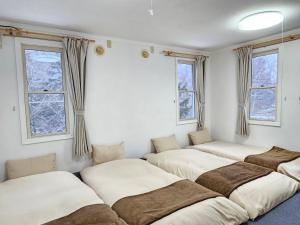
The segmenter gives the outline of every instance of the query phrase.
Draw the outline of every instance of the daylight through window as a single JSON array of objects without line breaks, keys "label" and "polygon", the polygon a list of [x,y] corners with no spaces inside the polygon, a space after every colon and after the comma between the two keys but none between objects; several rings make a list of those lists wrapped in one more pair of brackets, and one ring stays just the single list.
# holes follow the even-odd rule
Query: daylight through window
[{"label": "daylight through window", "polygon": [[276,122],[278,118],[277,111],[278,104],[277,100],[278,94],[278,50],[266,51],[268,52],[258,53],[253,55],[252,64],[252,69],[251,84],[249,104],[249,119],[255,121],[259,121]]},{"label": "daylight through window", "polygon": [[177,77],[178,99],[178,107],[178,118],[179,122],[182,121],[192,121],[196,119],[196,114],[195,109],[196,111],[195,102],[195,63],[194,61],[184,60],[177,60]]},{"label": "daylight through window", "polygon": [[62,50],[58,48],[50,48],[24,45],[22,49],[23,51],[24,77],[24,94],[27,122],[28,138],[44,136],[66,134],[68,131],[67,114],[66,96],[65,84],[64,86],[63,58]]}]

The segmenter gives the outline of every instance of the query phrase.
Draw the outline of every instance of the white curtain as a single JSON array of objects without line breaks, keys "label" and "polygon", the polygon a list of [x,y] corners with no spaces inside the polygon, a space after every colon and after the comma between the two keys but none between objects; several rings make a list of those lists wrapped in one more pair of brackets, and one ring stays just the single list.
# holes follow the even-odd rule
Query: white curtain
[{"label": "white curtain", "polygon": [[251,70],[252,51],[252,47],[243,47],[236,50],[237,58],[237,64],[238,68],[237,75],[237,80],[238,102],[238,114],[236,132],[238,135],[245,136],[249,136],[249,128],[246,115],[247,111],[246,107],[248,98],[249,90],[249,81]]},{"label": "white curtain", "polygon": [[86,60],[87,52],[89,41],[87,40],[69,38],[65,38],[63,42],[65,51],[66,59],[66,68],[67,80],[72,103],[74,112],[75,122],[74,127],[73,150],[73,155],[78,158],[79,158],[89,153],[90,148],[89,147],[84,116],[85,94],[86,72]]},{"label": "white curtain", "polygon": [[201,130],[204,128],[205,116],[205,74],[206,56],[197,56],[196,61],[196,96],[198,111],[198,119],[197,130]]}]

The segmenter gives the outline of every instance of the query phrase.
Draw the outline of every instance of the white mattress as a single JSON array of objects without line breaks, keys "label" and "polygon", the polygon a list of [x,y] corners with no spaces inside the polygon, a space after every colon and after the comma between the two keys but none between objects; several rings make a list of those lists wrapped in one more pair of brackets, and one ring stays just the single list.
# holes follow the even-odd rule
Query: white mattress
[{"label": "white mattress", "polygon": [[[182,179],[153,166],[145,161],[137,159],[123,159],[109,162],[84,169],[81,173],[82,177],[85,182],[96,191],[96,192],[104,201],[106,203],[111,206],[118,200],[128,196],[136,195],[152,191],[169,185]],[[248,220],[247,212],[236,204],[223,197],[218,197],[203,201],[175,212],[153,223],[153,225],[221,225],[227,225],[240,224]]]},{"label": "white mattress", "polygon": [[[214,141],[216,142],[211,142],[203,144],[192,146],[190,146],[191,148],[199,150],[220,156],[239,161],[244,161],[245,158],[250,155],[259,154],[263,153],[271,149],[271,147],[261,147],[246,145],[237,144],[218,141]],[[300,158],[297,159],[290,162],[280,164],[278,167],[278,172],[282,173],[300,181]]]},{"label": "white mattress", "polygon": [[[293,179],[274,171],[273,173],[250,182],[241,186],[231,193],[229,199],[238,204],[246,210],[250,218],[253,219],[267,212],[280,203],[292,196],[299,188],[299,183]],[[150,163],[168,172],[187,179],[194,181],[202,174],[211,170],[234,163],[236,161],[192,149],[184,149],[180,150],[172,150],[156,154],[148,154],[146,157]]]},{"label": "white mattress", "polygon": [[94,191],[80,181],[80,180],[70,173],[59,171],[46,173],[19,178],[0,183],[0,225],[39,225],[65,216],[85,206],[95,204],[103,203]]}]

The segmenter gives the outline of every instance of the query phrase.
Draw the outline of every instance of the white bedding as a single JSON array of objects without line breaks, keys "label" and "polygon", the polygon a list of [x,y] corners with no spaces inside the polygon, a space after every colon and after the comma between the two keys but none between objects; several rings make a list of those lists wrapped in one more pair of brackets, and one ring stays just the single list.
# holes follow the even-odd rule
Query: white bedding
[{"label": "white bedding", "polygon": [[[250,155],[259,154],[263,153],[271,149],[271,147],[261,147],[246,145],[237,144],[218,141],[214,141],[216,142],[210,142],[203,144],[192,146],[190,147],[192,148],[213,154],[231,159],[233,159],[239,161],[244,161],[245,158]],[[280,164],[278,167],[278,172],[282,173],[300,181],[300,158],[299,158],[289,162]]]},{"label": "white bedding", "polygon": [[[182,179],[153,166],[145,161],[137,159],[124,159],[109,162],[91,167],[87,168],[81,172],[82,177],[85,182],[94,189],[99,196],[104,200],[104,202],[111,206],[117,201],[125,197],[144,193],[164,187]],[[153,223],[153,225],[221,225],[227,225],[240,224],[248,220],[247,212],[236,204],[223,197],[218,197],[203,201],[175,212]]]},{"label": "white bedding", "polygon": [[95,204],[99,204],[103,203],[93,190],[92,190],[73,175],[67,172],[57,171],[14,179],[0,183],[0,225],[39,225],[67,215],[85,206]]},{"label": "white bedding", "polygon": [[[239,187],[230,195],[229,199],[235,202],[244,208],[248,213],[250,218],[253,219],[267,212],[280,203],[292,196],[299,188],[299,183],[293,179],[274,171],[273,173],[250,182]],[[146,155],[147,160],[152,164],[163,169],[168,172],[190,180],[194,181],[202,174],[211,170],[234,163],[237,161],[216,156],[215,155],[191,149],[184,149],[180,150],[174,150],[156,154],[150,154]]]}]

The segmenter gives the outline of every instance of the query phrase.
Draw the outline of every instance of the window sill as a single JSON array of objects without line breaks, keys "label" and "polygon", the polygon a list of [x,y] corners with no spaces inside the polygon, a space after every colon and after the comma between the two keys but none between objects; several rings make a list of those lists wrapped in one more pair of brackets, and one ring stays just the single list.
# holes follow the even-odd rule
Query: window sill
[{"label": "window sill", "polygon": [[183,121],[177,121],[177,125],[194,124],[198,123],[198,121],[196,120],[185,120]]},{"label": "window sill", "polygon": [[250,120],[247,122],[251,125],[254,125],[267,126],[280,127],[281,126],[280,121],[273,121],[275,122],[271,121],[260,121]]},{"label": "window sill", "polygon": [[69,134],[65,134],[63,135],[57,135],[41,137],[27,138],[22,137],[22,144],[25,145],[40,143],[47,142],[57,141],[61,140],[72,139],[73,137],[73,135]]}]

